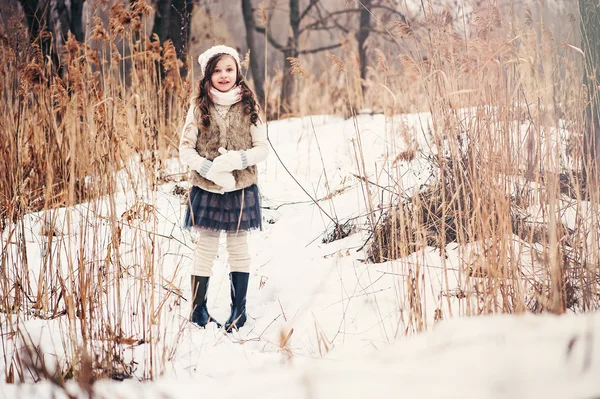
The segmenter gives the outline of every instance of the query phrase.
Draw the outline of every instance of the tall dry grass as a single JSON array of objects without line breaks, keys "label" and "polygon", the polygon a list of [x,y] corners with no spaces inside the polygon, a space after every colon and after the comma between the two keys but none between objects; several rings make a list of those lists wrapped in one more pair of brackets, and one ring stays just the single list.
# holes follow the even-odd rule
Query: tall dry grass
[{"label": "tall dry grass", "polygon": [[[296,81],[296,115],[322,114],[327,111],[354,118],[356,130],[356,163],[368,211],[366,224],[371,233],[367,253],[370,262],[398,260],[398,303],[407,332],[425,330],[430,322],[454,316],[496,313],[550,312],[555,313],[592,311],[600,307],[600,190],[593,172],[593,165],[586,165],[583,148],[586,89],[583,85],[583,54],[574,38],[579,36],[579,17],[569,13],[562,29],[567,35],[556,39],[549,26],[524,3],[518,15],[501,11],[493,2],[481,2],[469,17],[458,21],[448,9],[424,2],[424,19],[393,23],[384,29],[397,47],[371,50],[374,55],[366,81],[360,80],[356,44],[349,35],[339,54],[292,60]],[[366,170],[357,113],[373,112],[386,114],[387,132],[379,132],[389,144],[388,159],[378,181],[371,181]],[[442,260],[443,289],[435,292],[435,309],[425,302],[436,287],[423,284],[436,266],[406,258],[427,248],[436,248]],[[402,174],[411,168],[423,168],[424,163],[432,168],[431,178],[418,194],[403,184]],[[407,126],[397,114],[428,111],[432,117],[420,126]],[[275,90],[268,90],[271,109],[279,109]],[[379,199],[389,197],[393,204],[381,212]],[[282,77],[276,73],[266,85],[276,86]],[[320,63],[330,63],[325,68],[309,68]],[[447,257],[451,248],[458,264]],[[425,131],[426,144],[416,140]],[[344,221],[334,220],[336,226],[345,226]],[[339,238],[337,230],[329,235]]]},{"label": "tall dry grass", "polygon": [[[121,3],[111,7],[108,27],[94,12],[85,43],[79,43],[70,35],[61,50],[62,74],[58,74],[36,46],[27,46],[27,34],[4,32],[0,44],[2,63],[0,77],[3,101],[0,113],[0,175],[0,221],[4,236],[1,261],[2,280],[0,308],[6,320],[2,334],[5,351],[6,381],[13,382],[41,378],[50,372],[55,382],[86,374],[92,379],[101,377],[128,378],[140,367],[144,378],[151,378],[161,373],[168,348],[158,340],[163,306],[177,292],[160,289],[166,281],[157,281],[160,249],[156,243],[156,203],[152,190],[162,179],[162,161],[174,154],[190,91],[189,82],[179,75],[179,65],[171,42],[161,45],[139,33],[144,29],[151,6],[136,1],[138,9],[130,10]],[[51,368],[43,367],[42,355],[25,327],[27,319],[63,319],[65,358]],[[28,213],[42,220],[41,264],[31,264],[26,250],[27,244],[38,232],[25,229],[24,217]],[[147,364],[137,365],[131,355],[137,346],[143,344]],[[128,191],[128,203],[120,204],[115,201],[120,191]]]},{"label": "tall dry grass", "polygon": [[[582,83],[582,52],[577,47],[555,39],[550,31],[526,8],[523,20],[505,17],[491,2],[476,11],[469,26],[455,23],[447,11],[435,12],[429,7],[422,25],[429,34],[420,36],[411,26],[399,24],[398,33],[413,40],[412,49],[399,55],[406,73],[416,76],[419,95],[425,95],[432,122],[428,128],[429,148],[420,149],[433,165],[432,182],[416,194],[408,194],[408,187],[403,187],[399,166],[419,157],[408,136],[408,149],[389,162],[388,173],[392,177],[382,184],[394,187],[395,204],[389,207],[380,220],[371,220],[373,239],[369,248],[369,258],[376,262],[402,258],[428,247],[438,248],[442,261],[445,287],[435,305],[435,320],[460,314],[543,312],[563,313],[596,310],[600,305],[599,189],[596,176],[589,174],[584,179],[585,162],[583,151],[585,92]],[[399,302],[408,312],[409,330],[421,331],[428,326],[425,299],[431,287],[423,285],[429,265],[400,262],[403,278]],[[458,267],[449,261],[446,253],[451,243],[457,243]],[[578,30],[578,18],[571,14],[567,20],[573,32]],[[458,290],[450,290],[453,280],[458,280]],[[374,197],[383,195],[379,187],[371,186],[378,193]],[[382,64],[388,59],[380,54]],[[400,128],[398,140],[404,139]]]}]

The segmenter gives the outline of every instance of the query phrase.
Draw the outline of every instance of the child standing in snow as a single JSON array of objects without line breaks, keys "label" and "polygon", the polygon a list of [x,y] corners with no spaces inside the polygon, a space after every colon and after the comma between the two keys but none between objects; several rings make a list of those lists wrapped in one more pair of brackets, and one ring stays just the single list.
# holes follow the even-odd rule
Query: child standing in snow
[{"label": "child standing in snow", "polygon": [[179,147],[180,160],[191,169],[190,181],[192,185],[184,222],[185,227],[194,230],[198,235],[194,256],[193,272],[191,277],[193,304],[191,321],[202,327],[211,321],[222,327],[207,311],[207,292],[214,260],[217,254],[221,232],[225,231],[230,270],[231,313],[225,324],[226,331],[243,326],[246,320],[246,297],[249,275],[250,257],[248,245],[248,230],[262,228],[256,164],[266,159],[268,152],[266,134],[257,112],[258,106],[254,95],[241,74],[239,56],[236,50],[230,47],[221,45],[210,48],[198,57],[202,75],[197,96],[193,100],[187,115]]}]

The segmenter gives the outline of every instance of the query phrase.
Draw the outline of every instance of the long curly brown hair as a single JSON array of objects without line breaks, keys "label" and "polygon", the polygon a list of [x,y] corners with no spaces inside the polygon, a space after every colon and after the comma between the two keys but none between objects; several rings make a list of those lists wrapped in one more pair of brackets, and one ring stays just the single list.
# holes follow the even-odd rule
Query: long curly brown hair
[{"label": "long curly brown hair", "polygon": [[[201,119],[201,123],[203,127],[208,128],[211,122],[210,119],[209,107],[213,102],[209,95],[210,90],[212,87],[211,78],[217,64],[221,58],[229,55],[222,53],[215,56],[208,61],[204,76],[199,83],[198,94],[195,101],[199,114],[196,115],[196,120]],[[241,102],[244,106],[244,111],[246,115],[250,116],[250,122],[256,126],[259,120],[259,115],[258,113],[259,107],[254,94],[249,87],[242,74],[239,67],[236,62],[237,75],[236,84],[242,89],[242,97]]]}]

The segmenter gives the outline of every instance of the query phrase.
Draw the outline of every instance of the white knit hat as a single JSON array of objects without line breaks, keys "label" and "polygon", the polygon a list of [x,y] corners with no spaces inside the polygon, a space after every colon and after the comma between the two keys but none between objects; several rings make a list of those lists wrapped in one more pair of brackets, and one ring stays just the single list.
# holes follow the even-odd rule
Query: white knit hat
[{"label": "white knit hat", "polygon": [[207,64],[213,57],[219,54],[226,54],[232,56],[235,60],[239,71],[241,69],[240,65],[240,61],[238,52],[233,48],[223,45],[217,45],[210,48],[204,52],[198,57],[198,61],[200,65],[201,69],[201,78],[203,78],[205,74]]}]

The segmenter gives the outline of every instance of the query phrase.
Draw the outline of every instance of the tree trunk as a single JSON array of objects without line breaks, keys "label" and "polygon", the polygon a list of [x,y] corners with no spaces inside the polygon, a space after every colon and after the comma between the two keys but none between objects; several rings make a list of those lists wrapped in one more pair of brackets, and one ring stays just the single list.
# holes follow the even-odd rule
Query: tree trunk
[{"label": "tree trunk", "polygon": [[162,0],[158,2],[154,18],[153,33],[157,35],[161,43],[168,39],[169,15],[172,2],[171,0]]},{"label": "tree trunk", "polygon": [[84,32],[82,23],[83,7],[85,0],[71,0],[71,12],[70,29],[77,41],[82,42],[85,40]]},{"label": "tree trunk", "polygon": [[193,8],[193,0],[162,0],[158,2],[154,20],[153,33],[157,35],[162,44],[167,40],[171,40],[175,48],[177,54],[177,58],[183,62],[180,72],[181,76],[187,75],[187,55],[190,33],[189,25]]},{"label": "tree trunk", "polygon": [[371,4],[371,0],[363,0],[362,2],[363,6],[360,13],[360,21],[359,30],[356,35],[359,55],[360,69],[361,86],[364,94],[365,89],[366,73],[367,62],[366,51],[365,43],[369,35],[370,31],[371,17],[370,8]]},{"label": "tree trunk", "polygon": [[78,42],[83,42],[84,36],[82,26],[82,13],[84,0],[70,0],[70,7],[65,0],[55,0],[56,13],[60,26],[61,37],[56,44],[59,46],[66,42],[70,30]]},{"label": "tree trunk", "polygon": [[251,0],[242,0],[242,12],[244,20],[246,32],[246,40],[247,46],[250,51],[250,68],[254,84],[255,91],[259,104],[264,105],[265,96],[264,91],[264,66],[262,60],[258,53],[254,35],[255,27]]},{"label": "tree trunk", "polygon": [[291,34],[288,38],[286,49],[283,51],[284,59],[283,77],[281,91],[281,111],[284,113],[291,112],[293,108],[294,82],[294,77],[292,73],[291,63],[288,58],[298,58],[298,35],[300,23],[299,0],[290,0],[290,24]]},{"label": "tree trunk", "polygon": [[[50,0],[19,0],[22,6],[28,25],[31,43],[38,41],[43,57],[50,56],[55,69],[59,67],[59,61],[57,53],[52,47],[52,37],[54,37],[54,25],[52,16]],[[43,32],[48,32],[53,35],[42,35]]]},{"label": "tree trunk", "polygon": [[64,0],[55,1],[56,13],[57,18],[60,25],[60,35],[61,33],[60,42],[62,43],[66,42],[70,28],[70,20],[71,22],[70,12],[69,8]]},{"label": "tree trunk", "polygon": [[584,84],[587,87],[589,99],[585,112],[584,153],[585,172],[589,183],[591,177],[596,183],[599,177],[600,167],[598,160],[600,153],[600,94],[597,87],[600,83],[600,5],[597,0],[579,0],[581,17],[582,47],[585,54],[585,59]]},{"label": "tree trunk", "polygon": [[187,57],[189,44],[190,30],[189,28],[191,16],[193,9],[193,0],[172,0],[169,14],[170,16],[168,24],[168,38],[172,41],[176,51],[178,59],[182,61],[183,65],[180,69],[180,73],[183,78],[187,75]]},{"label": "tree trunk", "polygon": [[[70,0],[70,9],[67,5],[66,0],[19,0],[25,14],[28,26],[31,43],[38,42],[43,56],[51,59],[54,68],[61,76],[63,72],[60,62],[59,54],[61,47],[67,38],[69,29],[78,41],[83,42],[84,38],[82,23],[82,18],[83,4],[85,0]],[[60,26],[60,33],[56,29],[56,22],[52,11],[56,11],[56,17]],[[54,4],[55,9],[53,10],[52,4]]]}]

